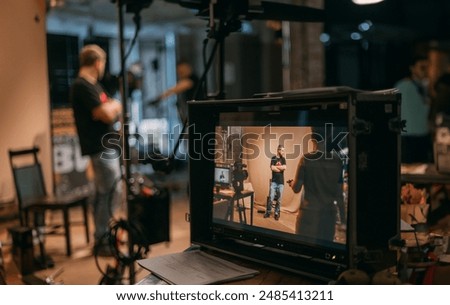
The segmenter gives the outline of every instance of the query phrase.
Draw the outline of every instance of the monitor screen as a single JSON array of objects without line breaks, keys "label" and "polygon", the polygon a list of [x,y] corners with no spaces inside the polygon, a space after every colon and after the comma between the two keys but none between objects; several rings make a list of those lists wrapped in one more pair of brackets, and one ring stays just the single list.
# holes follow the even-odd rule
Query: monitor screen
[{"label": "monitor screen", "polygon": [[[388,249],[388,241],[397,234],[398,186],[398,149],[399,133],[394,124],[399,119],[398,96],[394,94],[360,94],[353,91],[342,92],[338,91],[313,93],[306,91],[298,94],[237,100],[211,101],[197,101],[189,103],[189,138],[191,238],[193,243],[291,270],[325,278],[335,278],[341,271],[361,263],[376,269],[387,264],[375,265],[382,259],[391,264],[393,257]],[[218,185],[217,181],[224,163],[229,169],[229,185]],[[390,159],[379,158],[387,148],[394,157]],[[363,255],[355,255],[362,248]],[[208,120],[204,119],[204,113],[208,113]],[[355,257],[364,258],[359,262]],[[356,183],[360,179],[365,183]]]},{"label": "monitor screen", "polygon": [[231,186],[231,181],[230,168],[228,165],[224,164],[219,164],[217,163],[214,170],[214,182],[216,186],[227,187]]},{"label": "monitor screen", "polygon": [[344,250],[346,246],[347,192],[346,182],[348,178],[347,165],[348,156],[347,137],[347,129],[340,120],[330,120],[316,119],[310,114],[298,110],[294,120],[291,113],[280,113],[272,116],[270,122],[262,118],[255,120],[253,113],[240,113],[239,118],[233,113],[220,113],[215,130],[215,180],[217,184],[217,174],[222,172],[220,165],[225,162],[232,165],[233,180],[227,189],[212,189],[213,227],[222,229],[241,230],[269,236],[275,240],[289,240],[302,243]]}]

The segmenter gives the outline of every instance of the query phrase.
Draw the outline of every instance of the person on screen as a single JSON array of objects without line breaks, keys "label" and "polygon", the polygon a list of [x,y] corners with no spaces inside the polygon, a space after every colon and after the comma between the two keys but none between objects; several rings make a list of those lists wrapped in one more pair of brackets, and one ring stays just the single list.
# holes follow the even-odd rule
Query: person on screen
[{"label": "person on screen", "polygon": [[288,182],[289,185],[295,193],[299,193],[303,187],[304,189],[303,199],[300,206],[299,215],[297,219],[297,233],[311,238],[330,241],[334,240],[336,220],[337,220],[337,207],[343,203],[343,190],[342,186],[343,180],[343,163],[337,152],[333,151],[325,151],[326,143],[325,132],[320,128],[313,128],[311,137],[314,147],[312,152],[305,154],[299,161],[295,177],[292,181]]},{"label": "person on screen", "polygon": [[222,170],[219,177],[219,181],[224,183],[225,182],[226,182],[224,173]]},{"label": "person on screen", "polygon": [[280,215],[281,203],[284,186],[284,172],[286,168],[285,149],[282,144],[277,147],[277,154],[271,158],[270,166],[272,173],[272,180],[271,178],[269,197],[267,201],[266,211],[264,215],[264,219],[270,217],[272,208],[272,203],[276,198],[276,202],[274,212],[274,219],[279,221]]}]

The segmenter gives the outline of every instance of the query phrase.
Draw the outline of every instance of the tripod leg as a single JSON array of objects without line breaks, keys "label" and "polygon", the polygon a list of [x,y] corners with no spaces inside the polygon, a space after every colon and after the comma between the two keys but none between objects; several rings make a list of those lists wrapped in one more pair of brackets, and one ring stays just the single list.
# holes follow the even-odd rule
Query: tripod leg
[{"label": "tripod leg", "polygon": [[243,215],[243,219],[245,224],[247,224],[246,213],[245,201],[244,198],[241,198],[242,202],[242,206],[240,210],[240,213],[244,214]]},{"label": "tripod leg", "polygon": [[236,200],[236,203],[239,216],[239,222],[242,223],[243,223],[242,208],[240,206],[240,202],[238,197]]}]

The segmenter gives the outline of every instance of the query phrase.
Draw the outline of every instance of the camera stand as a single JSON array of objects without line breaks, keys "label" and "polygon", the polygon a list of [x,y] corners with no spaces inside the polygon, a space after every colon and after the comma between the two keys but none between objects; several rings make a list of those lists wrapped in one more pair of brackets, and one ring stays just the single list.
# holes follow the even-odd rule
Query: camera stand
[{"label": "camera stand", "polygon": [[[133,201],[135,197],[135,192],[133,192],[133,180],[130,167],[130,146],[129,142],[130,134],[129,125],[130,121],[130,117],[128,101],[128,83],[126,69],[126,59],[127,55],[125,51],[124,26],[124,6],[126,5],[127,11],[135,14],[133,19],[136,24],[136,32],[135,39],[140,28],[140,10],[151,5],[151,0],[144,1],[114,0],[117,5],[118,15],[120,60],[120,73],[119,78],[122,80],[121,85],[121,95],[123,112],[122,145],[122,163],[124,170],[123,176],[125,183],[125,197],[127,201],[127,220],[132,211],[129,203]],[[118,257],[115,268],[108,265],[108,269],[101,281],[102,284],[117,284],[118,279],[120,281],[127,267],[129,272],[129,284],[135,284],[135,261],[142,251],[136,251],[136,245],[135,238],[129,228],[128,222],[126,221],[119,221],[118,226],[128,232],[127,237],[127,245],[128,249],[126,257]],[[117,256],[121,256],[118,249],[116,247]],[[116,275],[114,279],[109,276],[112,274]],[[137,245],[140,250],[143,248],[139,245]],[[114,243],[118,241],[110,241]],[[120,279],[116,278],[120,275]],[[112,230],[117,228],[110,228]],[[148,252],[148,245],[146,249]]]},{"label": "camera stand", "polygon": [[[144,179],[132,174],[130,166],[130,132],[129,128],[130,118],[128,99],[128,82],[126,70],[126,58],[124,32],[124,5],[128,12],[134,13],[134,21],[136,25],[136,32],[131,47],[137,37],[140,26],[140,11],[151,4],[151,0],[136,1],[132,0],[117,0],[118,19],[119,31],[120,63],[121,95],[123,111],[122,146],[122,164],[124,169],[123,178],[125,182],[125,196],[127,203],[126,220],[122,219],[110,225],[110,244],[116,259],[115,265],[108,267],[101,280],[100,284],[117,284],[121,282],[128,269],[128,280],[131,285],[135,283],[135,261],[144,258],[144,254],[148,253],[151,244],[168,240],[169,227],[168,222],[168,209],[170,197],[166,190],[155,187],[148,187],[143,183]],[[148,161],[155,168],[168,170],[171,165],[172,155],[168,158],[158,155]],[[148,207],[153,207],[160,206],[161,219],[155,219],[155,210],[148,212]],[[167,218],[167,223],[163,221]]]}]

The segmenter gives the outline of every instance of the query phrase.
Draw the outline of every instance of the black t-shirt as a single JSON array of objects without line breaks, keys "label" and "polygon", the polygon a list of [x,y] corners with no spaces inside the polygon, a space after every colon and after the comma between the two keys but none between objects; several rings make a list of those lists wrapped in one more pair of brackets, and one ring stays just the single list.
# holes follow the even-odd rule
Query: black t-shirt
[{"label": "black t-shirt", "polygon": [[108,100],[108,97],[101,85],[98,83],[94,85],[82,78],[76,78],[71,87],[70,94],[70,99],[72,106],[80,143],[82,155],[91,155],[96,154],[105,150],[105,145],[107,142],[105,135],[117,136],[113,129],[111,124],[107,124],[99,120],[94,120],[92,116],[92,110]]},{"label": "black t-shirt", "polygon": [[[284,171],[278,172],[272,171],[272,182],[274,182],[278,184],[284,184]],[[274,156],[271,159],[271,166],[274,165],[286,165],[286,161],[284,157],[280,157]]]},{"label": "black t-shirt", "polygon": [[301,209],[319,210],[320,211],[326,209],[334,210],[336,208],[334,202],[341,204],[343,199],[342,195],[343,169],[342,161],[338,155],[333,153],[331,157],[326,157],[319,153],[312,152],[305,155],[301,161],[301,164],[296,174],[297,176],[297,185],[303,185],[304,189],[304,200],[302,203]]},{"label": "black t-shirt", "polygon": [[193,74],[188,78],[193,82],[193,86],[178,96],[177,101],[177,106],[181,120],[184,122],[187,120],[187,102],[191,100],[203,100],[205,97],[203,91],[199,86],[200,86],[200,81],[198,77],[194,74]]}]

